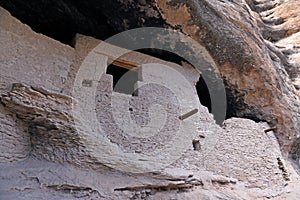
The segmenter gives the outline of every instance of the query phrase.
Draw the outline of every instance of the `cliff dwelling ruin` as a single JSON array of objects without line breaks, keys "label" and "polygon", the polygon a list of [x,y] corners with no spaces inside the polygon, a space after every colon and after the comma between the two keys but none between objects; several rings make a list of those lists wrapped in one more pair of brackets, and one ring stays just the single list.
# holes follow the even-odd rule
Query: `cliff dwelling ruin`
[{"label": "cliff dwelling ruin", "polygon": [[52,3],[48,0],[23,2],[14,0],[0,0],[0,143],[0,199],[101,199],[105,200],[170,199],[283,199],[300,199],[300,84],[299,35],[300,6],[298,0],[184,0],[143,0],[79,1],[59,0]]}]

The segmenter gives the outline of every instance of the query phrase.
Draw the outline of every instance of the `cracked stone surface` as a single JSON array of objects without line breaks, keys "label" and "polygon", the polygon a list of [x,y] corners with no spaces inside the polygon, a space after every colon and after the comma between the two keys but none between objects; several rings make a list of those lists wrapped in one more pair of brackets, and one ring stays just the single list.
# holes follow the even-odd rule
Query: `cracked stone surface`
[{"label": "cracked stone surface", "polygon": [[[1,48],[0,61],[0,143],[0,199],[173,199],[299,199],[299,177],[289,161],[281,151],[280,145],[283,141],[288,146],[294,141],[292,150],[296,156],[300,154],[297,150],[298,144],[292,133],[286,133],[285,137],[292,136],[288,140],[280,138],[270,123],[253,121],[249,119],[237,118],[226,119],[222,127],[214,123],[213,116],[198,102],[186,108],[186,111],[198,106],[199,112],[185,123],[190,126],[184,131],[192,131],[200,145],[199,151],[194,150],[191,138],[183,154],[168,166],[157,171],[136,174],[113,169],[114,164],[102,163],[102,158],[115,156],[114,152],[97,153],[97,141],[91,141],[94,133],[86,131],[92,121],[86,118],[86,124],[75,125],[78,119],[72,114],[72,106],[81,99],[74,98],[72,91],[77,71],[87,53],[102,41],[81,35],[77,35],[75,48],[67,46],[40,34],[35,33],[10,15],[6,10],[0,8],[0,25],[1,45],[8,48]],[[298,111],[290,103],[297,104],[296,90],[292,89],[288,79],[291,74],[284,71],[284,58],[288,64],[293,61],[294,52],[289,57],[280,57],[285,54],[278,46],[285,46],[297,40],[295,33],[291,30],[285,37],[278,40],[265,41],[258,36],[253,36],[265,50],[259,53],[273,52],[273,59],[260,56],[258,61],[265,61],[270,68],[275,66],[277,70],[272,70],[263,76],[256,76],[258,68],[243,71],[243,80],[235,70],[231,71],[232,62],[220,62],[229,57],[223,57],[219,50],[212,56],[220,58],[219,63],[224,75],[232,78],[230,84],[237,80],[236,88],[240,93],[246,84],[261,83],[262,93],[254,94],[245,90],[245,102],[251,104],[257,102],[267,106],[262,109],[266,112],[284,114],[278,117],[279,130],[297,131]],[[171,94],[167,89],[154,93],[161,98],[142,99],[156,87],[141,88],[136,96],[114,93],[112,87],[112,77],[106,74],[98,81],[97,94],[98,105],[96,109],[99,119],[111,119],[104,108],[111,103],[108,99],[115,95],[114,103],[121,108],[127,109],[123,101],[132,99],[132,111],[127,113],[140,125],[150,124],[149,119],[151,112],[156,113],[160,110],[143,109],[154,101],[175,105],[177,100],[168,98]],[[207,3],[208,8],[235,17],[252,16],[248,25],[255,24],[258,16],[269,10],[275,9],[275,14],[285,19],[280,9],[288,2],[257,2],[252,5],[248,2],[252,10],[256,9],[256,15],[245,6],[244,1],[233,1],[228,3],[229,7],[223,8],[220,1],[214,5]],[[190,67],[184,67],[135,52],[122,57],[132,61],[143,64],[153,61],[176,68],[193,86],[200,76]],[[139,9],[149,17],[157,19],[167,5],[188,14],[188,7],[184,4],[160,2],[157,8],[162,9],[146,10],[148,1],[139,1]],[[130,145],[118,138],[114,142],[137,155],[152,150],[150,145],[144,145],[139,141],[139,146]],[[177,109],[169,109],[166,113],[174,117],[166,128],[166,137],[176,128],[179,113]],[[141,86],[153,79],[162,79],[161,74],[155,74],[145,67],[143,79],[136,83]],[[182,30],[192,35],[196,27],[184,20],[178,23],[183,24]],[[177,23],[170,13],[165,13],[165,19],[170,25]],[[130,9],[131,1],[119,1],[124,5],[120,9]],[[258,98],[264,91],[266,96],[274,95],[276,100]],[[115,127],[104,132],[113,140]],[[161,145],[167,137],[149,139]],[[189,97],[183,98],[187,101],[196,96],[196,91],[192,90]],[[236,9],[243,9],[243,15],[233,15]],[[107,65],[107,58],[102,55],[101,61],[104,67]],[[280,111],[283,105],[292,111],[285,113]],[[119,114],[115,121],[125,118],[124,112]],[[261,78],[272,78],[270,82],[259,82]],[[253,50],[258,46],[246,43]],[[122,22],[124,26],[129,26],[130,18],[126,23]],[[247,54],[252,59],[258,54]],[[253,82],[245,83],[246,78],[250,78]],[[208,49],[212,46],[209,42],[205,44]],[[202,26],[208,29],[206,21]],[[155,77],[147,76],[147,71]],[[288,23],[286,29],[292,28]],[[244,68],[250,67],[245,63]],[[145,130],[144,135],[150,134]],[[271,87],[274,83],[277,88]]]}]

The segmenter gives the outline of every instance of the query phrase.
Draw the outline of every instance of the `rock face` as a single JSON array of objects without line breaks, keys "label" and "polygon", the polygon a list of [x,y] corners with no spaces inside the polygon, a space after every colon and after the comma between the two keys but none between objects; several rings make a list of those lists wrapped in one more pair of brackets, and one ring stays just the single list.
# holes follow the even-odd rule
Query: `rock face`
[{"label": "rock face", "polygon": [[[190,36],[205,47],[209,52],[216,63],[223,77],[227,87],[228,101],[228,117],[234,116],[245,117],[256,120],[261,120],[269,122],[272,126],[276,126],[276,133],[282,148],[285,153],[291,152],[293,141],[296,141],[299,134],[299,95],[292,83],[290,78],[295,78],[298,70],[297,66],[287,60],[273,44],[265,40],[269,39],[267,32],[269,32],[274,38],[278,31],[268,31],[272,28],[262,23],[258,14],[251,10],[247,3],[243,1],[233,1],[225,3],[221,1],[154,1],[148,3],[157,18],[162,18],[167,26],[177,29]],[[109,16],[115,22],[115,26],[122,30],[138,27],[125,15],[120,16]],[[119,7],[121,8],[126,7],[127,14],[139,10],[139,2],[133,3],[134,6],[130,7],[124,6],[130,4],[129,1],[121,1]],[[277,2],[270,4],[267,2],[256,2],[255,6],[253,2],[253,9],[260,11],[270,8]],[[120,18],[128,22],[126,25],[119,23]],[[283,37],[297,31],[296,30],[279,36]],[[293,0],[284,4],[293,4]],[[283,30],[283,27],[277,27],[277,30]],[[178,13],[183,17],[177,18]],[[260,26],[264,26],[263,30]]]},{"label": "rock face", "polygon": [[[252,119],[234,118],[225,120],[222,126],[217,125],[212,116],[205,107],[200,104],[195,86],[201,74],[188,64],[182,66],[108,44],[90,37],[79,35],[74,39],[74,48],[62,44],[41,34],[37,34],[14,18],[4,9],[0,8],[1,46],[0,63],[0,132],[1,136],[0,171],[0,199],[125,199],[299,199],[298,187],[300,180],[286,156],[290,152],[296,162],[300,153],[298,134],[300,129],[299,120],[299,94],[297,90],[298,65],[297,30],[293,25],[298,17],[292,19],[281,11],[287,5],[297,5],[296,1],[269,2],[239,1],[125,1],[106,1],[100,6],[107,10],[102,12],[107,18],[107,23],[118,31],[141,26],[154,25],[176,29],[198,41],[212,56],[212,64],[218,67],[225,82],[229,109],[228,116],[245,117]],[[108,60],[124,54],[119,61],[136,66],[137,80],[133,87],[137,89],[133,95],[117,93],[118,83],[113,87],[117,74],[108,74],[109,69],[116,66]],[[199,112],[184,120],[179,120],[179,116],[196,108]],[[113,9],[119,10],[122,15],[110,15]],[[193,47],[187,47],[187,51],[194,51]],[[98,47],[104,44],[106,48]]]},{"label": "rock face", "polygon": [[[92,0],[87,4],[75,1],[72,5],[67,1],[62,0],[50,6],[47,1],[40,1],[38,6],[25,6],[21,3],[15,3],[8,1],[0,2],[3,6],[34,27],[43,27],[53,23],[59,24],[68,19],[79,19],[75,22],[70,23],[65,27],[52,25],[57,33],[65,33],[68,26],[74,36],[75,32],[87,33],[102,38],[106,37],[95,34],[103,30],[92,30],[92,27],[104,27],[104,30],[109,30],[108,25],[118,31],[145,26],[168,27],[181,31],[205,46],[217,64],[227,85],[228,109],[227,117],[244,117],[259,121],[268,121],[272,126],[276,125],[277,129],[276,134],[285,153],[293,152],[294,144],[299,133],[298,116],[299,111],[298,94],[294,87],[298,87],[298,73],[297,48],[280,44],[280,40],[292,35],[296,45],[298,6],[297,1],[255,1],[251,0],[243,1],[238,0],[230,2],[210,1],[126,1],[109,1],[97,2]],[[25,11],[43,16],[36,22],[33,16],[28,16]],[[281,11],[287,7],[292,7],[292,11],[287,14]],[[43,6],[49,6],[49,13],[43,13]],[[49,35],[58,39],[47,30],[39,29]],[[177,16],[178,12],[182,14],[179,20]],[[51,22],[51,14],[56,16]],[[110,14],[117,11],[119,15]],[[56,8],[62,12],[57,14]],[[283,99],[281,93],[286,94]],[[272,86],[276,85],[276,91]],[[82,29],[78,27],[88,27]]]},{"label": "rock face", "polygon": [[[297,144],[300,131],[299,128],[299,92],[296,91],[299,71],[297,56],[297,47],[292,49],[295,53],[290,52],[291,55],[287,57],[283,48],[279,49],[281,39],[281,44],[288,36],[296,38],[297,32],[297,25],[293,25],[297,20],[297,15],[292,13],[281,17],[283,15],[281,10],[288,5],[292,7],[296,3],[293,1],[260,1],[255,2],[233,1],[224,3],[219,1],[155,1],[149,2],[149,6],[155,11],[157,19],[162,18],[167,26],[177,29],[190,36],[204,46],[205,46],[218,66],[227,87],[228,107],[228,117],[234,116],[250,118],[250,119],[266,121],[272,126],[276,127],[276,135],[284,152],[295,154]],[[128,22],[125,27],[122,23],[114,24],[120,29],[134,28],[138,27],[125,15],[120,16],[111,16],[114,22],[118,22],[120,18]],[[126,9],[127,13],[133,12],[140,9],[137,1],[135,6]],[[278,25],[272,18],[279,18],[283,25]],[[126,1],[122,1],[120,7],[130,4]],[[298,4],[293,8],[293,12],[297,12]],[[181,13],[182,17],[178,18],[177,13]]]},{"label": "rock face", "polygon": [[[12,86],[13,83],[19,83],[21,82],[29,84],[33,86],[46,87],[54,91],[60,92],[63,84],[66,81],[68,72],[73,59],[74,51],[68,46],[59,44],[59,43],[42,35],[37,34],[32,32],[28,26],[22,25],[16,19],[12,18],[8,12],[1,8],[0,20],[1,28],[1,51],[0,62],[1,70],[0,89],[1,93],[8,91]],[[16,118],[16,114],[5,111],[2,105],[0,106],[1,112],[1,133],[3,138],[1,148],[1,162],[14,161],[24,159],[30,150],[30,135],[29,137],[28,127],[22,126],[23,122]]]},{"label": "rock face", "polygon": [[[269,43],[271,47],[271,51],[277,55],[277,58],[272,58],[274,61],[283,63],[296,89],[299,90],[299,68],[299,22],[299,14],[298,10],[300,9],[298,1],[293,1],[274,1],[271,6],[267,6],[260,9],[261,5],[267,5],[267,1],[265,4],[263,2],[253,7],[253,9],[257,11],[261,17],[262,22],[264,23],[262,27],[262,32],[265,38],[266,39],[272,41],[273,43]],[[292,147],[291,154],[292,158],[298,162],[299,156],[299,140],[295,139]],[[289,12],[285,12],[288,8]]]}]

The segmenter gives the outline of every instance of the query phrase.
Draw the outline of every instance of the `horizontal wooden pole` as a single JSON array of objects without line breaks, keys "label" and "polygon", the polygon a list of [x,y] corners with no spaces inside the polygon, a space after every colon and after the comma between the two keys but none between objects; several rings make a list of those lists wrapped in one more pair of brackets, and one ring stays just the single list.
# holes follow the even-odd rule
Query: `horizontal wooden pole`
[{"label": "horizontal wooden pole", "polygon": [[107,55],[103,53],[99,52],[95,52],[95,53],[109,57],[108,58],[108,62],[116,66],[130,70],[134,68],[142,66],[141,65],[141,64],[130,61],[123,59],[119,58],[115,58],[109,55]]},{"label": "horizontal wooden pole", "polygon": [[179,116],[179,119],[182,120],[183,120],[197,113],[198,111],[198,109],[193,109],[193,110],[183,115]]},{"label": "horizontal wooden pole", "polygon": [[274,131],[278,128],[275,127],[271,127],[266,129],[263,131],[266,133],[273,131]]}]

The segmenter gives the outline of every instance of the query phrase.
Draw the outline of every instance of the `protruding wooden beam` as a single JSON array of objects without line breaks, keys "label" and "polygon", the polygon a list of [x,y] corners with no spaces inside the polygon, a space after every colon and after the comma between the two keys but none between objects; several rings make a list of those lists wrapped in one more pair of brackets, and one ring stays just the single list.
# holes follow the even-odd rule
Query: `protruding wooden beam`
[{"label": "protruding wooden beam", "polygon": [[119,58],[115,58],[109,55],[107,55],[101,52],[95,52],[95,53],[109,57],[108,58],[108,62],[116,66],[130,70],[134,68],[142,66],[141,65],[141,64],[130,61],[123,59]]},{"label": "protruding wooden beam", "polygon": [[193,110],[183,115],[179,116],[179,119],[182,120],[183,120],[197,113],[198,111],[198,109],[193,109]]},{"label": "protruding wooden beam", "polygon": [[275,131],[277,129],[275,125],[274,127],[271,127],[264,130],[265,133],[267,133],[271,131]]}]

